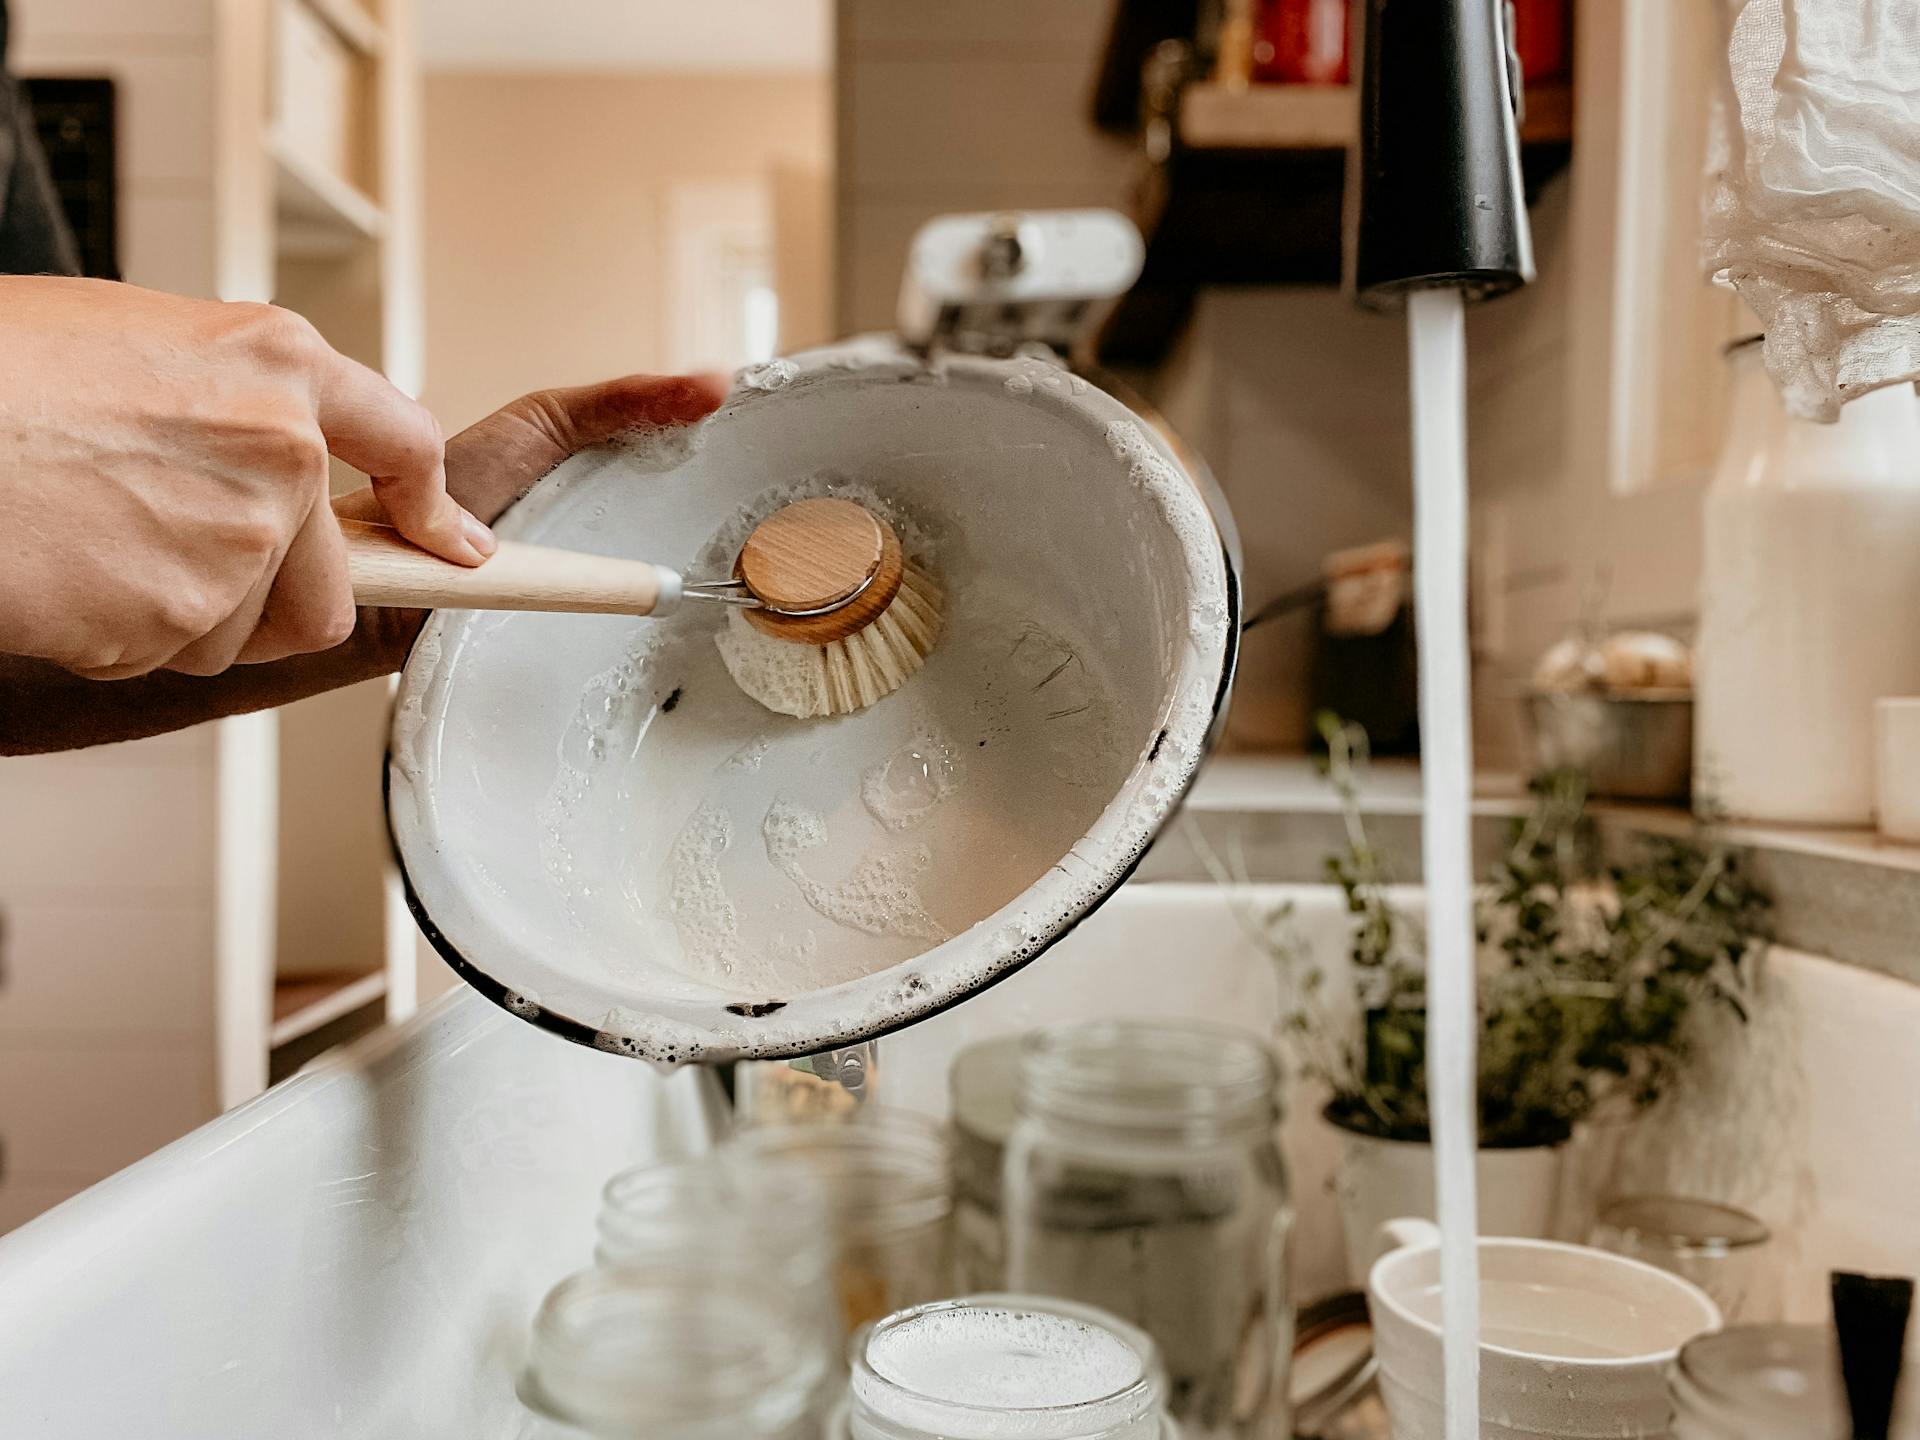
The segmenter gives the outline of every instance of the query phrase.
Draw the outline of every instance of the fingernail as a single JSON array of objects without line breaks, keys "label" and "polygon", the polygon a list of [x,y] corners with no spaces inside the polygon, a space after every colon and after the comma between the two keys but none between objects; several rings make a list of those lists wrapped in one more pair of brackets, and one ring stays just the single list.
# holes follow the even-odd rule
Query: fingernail
[{"label": "fingernail", "polygon": [[484,558],[490,557],[496,552],[498,545],[497,539],[489,528],[469,512],[462,510],[462,528],[464,536],[472,547]]}]

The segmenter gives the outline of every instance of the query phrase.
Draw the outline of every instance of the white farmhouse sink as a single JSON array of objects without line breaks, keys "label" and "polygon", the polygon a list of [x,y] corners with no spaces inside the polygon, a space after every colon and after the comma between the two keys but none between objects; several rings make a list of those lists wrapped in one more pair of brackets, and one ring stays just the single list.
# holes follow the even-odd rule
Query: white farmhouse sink
[{"label": "white farmhouse sink", "polygon": [[[621,1165],[708,1145],[720,1122],[697,1075],[660,1076],[640,1064],[559,1041],[461,990],[398,1031],[371,1039],[181,1140],[0,1240],[0,1435],[7,1440],[297,1440],[301,1437],[488,1440],[517,1434],[509,1379],[519,1335],[544,1289],[589,1258],[598,1188]],[[1754,1041],[1703,1063],[1690,1104],[1626,1148],[1600,1155],[1600,1182],[1727,1193],[1782,1229],[1787,1310],[1812,1318],[1830,1265],[1913,1273],[1918,1265],[1908,1210],[1920,1173],[1911,1037],[1920,1024],[1920,988],[1781,949],[1753,1023]],[[1199,1018],[1267,1030],[1279,1006],[1277,977],[1233,910],[1294,901],[1296,930],[1325,962],[1342,954],[1349,916],[1330,887],[1262,885],[1239,893],[1182,883],[1133,883],[1040,960],[979,997],[880,1043],[879,1099],[944,1114],[946,1064],[971,1040],[1059,1020],[1134,1015]],[[1338,1226],[1330,1196],[1333,1140],[1305,1101],[1289,1105],[1285,1142],[1300,1218],[1293,1249],[1295,1294],[1312,1297],[1343,1283]],[[1874,1115],[1885,1144],[1861,1143],[1860,1117]]]},{"label": "white farmhouse sink", "polygon": [[[518,1336],[546,1287],[588,1259],[598,1189],[611,1172],[646,1155],[681,1153],[710,1144],[715,1122],[695,1074],[662,1077],[640,1063],[568,1045],[459,990],[398,1031],[376,1037],[270,1091],[0,1240],[0,1435],[68,1440],[341,1437],[490,1437],[511,1434],[510,1368]],[[1211,886],[1133,884],[1060,945],[989,993],[882,1043],[881,1099],[943,1114],[947,1060],[971,1038],[1072,1016],[1184,1015],[1265,1027],[1274,1011],[1274,978]]]}]

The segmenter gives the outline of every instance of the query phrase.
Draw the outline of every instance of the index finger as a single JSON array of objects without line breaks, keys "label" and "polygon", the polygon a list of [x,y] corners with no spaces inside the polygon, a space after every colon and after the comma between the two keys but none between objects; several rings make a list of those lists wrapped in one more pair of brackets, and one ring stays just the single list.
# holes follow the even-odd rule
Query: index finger
[{"label": "index finger", "polygon": [[491,532],[446,494],[443,440],[431,413],[376,372],[323,346],[315,386],[316,418],[332,454],[368,475],[389,521],[408,539],[445,559],[476,566],[494,551]]}]

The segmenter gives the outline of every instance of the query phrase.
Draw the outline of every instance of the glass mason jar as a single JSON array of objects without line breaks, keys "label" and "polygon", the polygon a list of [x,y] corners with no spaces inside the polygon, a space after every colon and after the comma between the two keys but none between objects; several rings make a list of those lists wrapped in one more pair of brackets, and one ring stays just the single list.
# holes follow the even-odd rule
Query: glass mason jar
[{"label": "glass mason jar", "polygon": [[1032,1296],[990,1295],[938,1302],[897,1313],[866,1328],[853,1344],[853,1378],[846,1407],[827,1432],[832,1440],[1152,1440],[1176,1440],[1162,1400],[1163,1376],[1152,1341],[1142,1332],[1090,1306]]},{"label": "glass mason jar", "polygon": [[1168,1408],[1189,1437],[1281,1437],[1287,1433],[1287,1375],[1293,1331],[1285,1258],[1291,1215],[1278,1139],[1278,1067],[1268,1046],[1253,1034],[1195,1023],[1113,1022],[1051,1028],[1029,1037],[1021,1067],[1019,1114],[1004,1160],[1003,1204],[1009,1288],[1095,1304],[1141,1327],[1157,1342],[1169,1376]]},{"label": "glass mason jar", "polygon": [[531,1415],[521,1437],[591,1437],[600,1440],[801,1440],[816,1433],[821,1389],[833,1352],[825,1326],[799,1324],[778,1280],[726,1256],[689,1254],[679,1262],[583,1271],[564,1280],[547,1295],[534,1320],[518,1394]]},{"label": "glass mason jar", "polygon": [[1668,1379],[1674,1407],[1673,1440],[1841,1440],[1852,1434],[1833,1330],[1823,1326],[1771,1325],[1735,1328],[1697,1338],[1682,1348]]},{"label": "glass mason jar", "polygon": [[1027,1037],[1017,1034],[974,1043],[956,1055],[949,1072],[952,1135],[954,1268],[957,1291],[970,1294],[1006,1288],[1004,1232],[1001,1201],[1001,1184],[1006,1142],[1016,1122],[1019,1069]]},{"label": "glass mason jar", "polygon": [[1755,1312],[1770,1308],[1760,1293],[1770,1233],[1763,1221],[1735,1207],[1683,1195],[1622,1196],[1603,1205],[1588,1238],[1588,1245],[1658,1266],[1695,1284],[1709,1295],[1729,1324],[1771,1318]]},{"label": "glass mason jar", "polygon": [[596,1226],[595,1263],[610,1268],[676,1260],[693,1251],[754,1256],[793,1292],[813,1294],[822,1305],[830,1303],[833,1244],[825,1191],[814,1169],[800,1162],[724,1149],[689,1159],[639,1165],[615,1175],[605,1186]]},{"label": "glass mason jar", "polygon": [[887,1313],[951,1294],[951,1182],[947,1143],[941,1128],[930,1119],[907,1112],[868,1107],[848,1123],[776,1125],[743,1130],[728,1147],[750,1161],[803,1165],[817,1177],[825,1200],[827,1227],[834,1245],[834,1265],[843,1337]]}]

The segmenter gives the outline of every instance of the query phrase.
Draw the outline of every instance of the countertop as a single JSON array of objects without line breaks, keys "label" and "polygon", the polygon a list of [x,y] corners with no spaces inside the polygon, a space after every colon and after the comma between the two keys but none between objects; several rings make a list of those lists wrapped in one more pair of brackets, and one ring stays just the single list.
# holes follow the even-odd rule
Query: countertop
[{"label": "countertop", "polygon": [[[1791,946],[1920,984],[1920,847],[1886,840],[1870,829],[1729,823],[1717,833],[1737,848],[1750,874],[1773,896],[1773,937]],[[1314,882],[1324,877],[1324,859],[1344,842],[1337,799],[1312,756],[1225,753],[1207,761],[1183,809],[1141,865],[1144,881],[1236,880]],[[1419,769],[1413,761],[1375,761],[1361,786],[1361,807],[1374,843],[1388,855],[1399,878],[1417,883],[1421,865]],[[1513,820],[1529,806],[1523,783],[1514,774],[1491,772],[1476,776],[1473,840],[1477,864],[1484,865],[1499,852]],[[1636,834],[1683,835],[1699,825],[1683,808],[1597,801],[1592,808],[1605,834],[1626,841]]]}]

